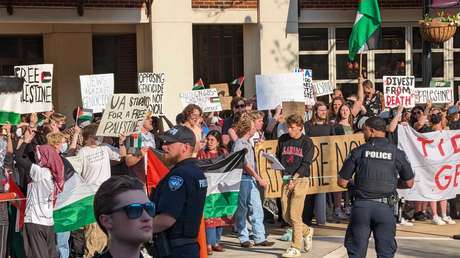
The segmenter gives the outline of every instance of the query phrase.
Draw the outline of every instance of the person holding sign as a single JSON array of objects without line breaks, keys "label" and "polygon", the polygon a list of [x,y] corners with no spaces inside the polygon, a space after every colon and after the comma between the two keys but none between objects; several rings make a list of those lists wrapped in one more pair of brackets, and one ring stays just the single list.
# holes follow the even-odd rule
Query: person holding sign
[{"label": "person holding sign", "polygon": [[350,188],[355,199],[352,207],[351,220],[345,238],[345,246],[350,258],[366,257],[369,238],[371,230],[375,239],[377,257],[394,257],[397,247],[395,239],[396,229],[396,219],[398,199],[396,191],[397,187],[404,188],[411,188],[414,183],[414,173],[405,153],[392,144],[385,137],[386,123],[381,117],[372,117],[367,119],[363,127],[364,137],[367,143],[352,150],[339,173],[338,185],[344,188]]},{"label": "person holding sign", "polygon": [[[375,87],[373,83],[369,80],[362,81],[364,79],[360,76],[358,79],[358,83],[363,85],[362,86],[364,91],[364,106],[366,110],[367,113],[364,115],[370,117],[379,115],[380,113],[385,107],[383,94],[380,92],[375,90]],[[359,87],[361,87],[360,84]]]},{"label": "person holding sign", "polygon": [[298,257],[301,255],[302,239],[304,243],[304,249],[307,253],[312,250],[312,245],[313,229],[302,222],[302,215],[306,193],[305,189],[309,186],[310,167],[313,158],[314,148],[312,140],[308,136],[302,135],[304,122],[302,117],[296,113],[286,118],[286,122],[288,129],[288,134],[284,134],[279,138],[276,153],[278,159],[285,169],[283,172],[283,184],[281,201],[282,207],[282,214],[285,221],[293,227],[293,241],[291,245],[283,255],[283,257]]}]

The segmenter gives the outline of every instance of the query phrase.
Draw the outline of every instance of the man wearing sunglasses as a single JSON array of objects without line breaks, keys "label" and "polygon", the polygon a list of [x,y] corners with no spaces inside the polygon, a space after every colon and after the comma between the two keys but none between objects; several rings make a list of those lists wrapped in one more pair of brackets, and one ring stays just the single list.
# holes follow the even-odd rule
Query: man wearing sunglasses
[{"label": "man wearing sunglasses", "polygon": [[99,258],[136,258],[143,257],[140,250],[143,243],[151,240],[153,231],[152,220],[155,213],[155,206],[148,198],[144,190],[144,186],[138,179],[124,175],[110,178],[101,185],[94,198],[94,213],[98,224],[101,228],[108,236],[110,240],[106,252],[95,256]]},{"label": "man wearing sunglasses", "polygon": [[164,159],[166,163],[172,167],[167,176],[161,180],[153,196],[153,200],[157,208],[158,213],[153,220],[153,228],[154,234],[166,235],[166,243],[169,247],[170,251],[167,257],[172,258],[180,257],[195,258],[199,258],[199,247],[197,241],[198,232],[203,212],[207,188],[207,181],[202,170],[197,165],[195,159],[191,158],[196,142],[195,135],[192,130],[184,126],[177,125],[169,130],[159,138],[163,140]]}]

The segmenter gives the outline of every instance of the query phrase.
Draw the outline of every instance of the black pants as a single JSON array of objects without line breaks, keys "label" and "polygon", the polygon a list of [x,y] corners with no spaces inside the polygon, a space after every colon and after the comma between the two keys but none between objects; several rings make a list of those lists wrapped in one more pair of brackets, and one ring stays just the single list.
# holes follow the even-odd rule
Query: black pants
[{"label": "black pants", "polygon": [[167,257],[169,258],[199,258],[199,247],[197,243],[193,243],[195,244],[190,244],[177,247],[171,248],[171,255]]},{"label": "black pants", "polygon": [[394,257],[397,247],[395,238],[396,230],[396,220],[393,213],[393,209],[388,204],[365,200],[356,200],[353,205],[350,224],[348,226],[345,238],[345,245],[349,258],[361,258],[366,256],[370,234],[372,231],[375,242],[375,246],[378,258],[390,258]]},{"label": "black pants", "polygon": [[47,226],[30,223],[25,223],[24,226],[23,239],[24,237],[24,247],[27,258],[58,258],[57,251],[55,234],[53,226]]}]

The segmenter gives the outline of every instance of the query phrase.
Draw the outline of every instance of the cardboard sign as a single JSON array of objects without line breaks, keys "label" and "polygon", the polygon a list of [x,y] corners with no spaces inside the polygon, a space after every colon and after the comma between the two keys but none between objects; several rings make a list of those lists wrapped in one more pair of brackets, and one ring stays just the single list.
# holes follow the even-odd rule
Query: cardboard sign
[{"label": "cardboard sign", "polygon": [[216,89],[219,96],[230,96],[229,92],[229,88],[227,83],[223,83],[219,84],[210,84],[209,88],[214,88]]},{"label": "cardboard sign", "polygon": [[402,104],[405,108],[415,107],[415,76],[383,76],[383,86],[385,103],[385,107],[391,108],[396,107]]},{"label": "cardboard sign", "polygon": [[207,112],[222,111],[221,103],[216,89],[205,89],[203,90],[188,91],[179,94],[182,104],[184,108],[189,104],[196,104],[202,108],[203,112]]},{"label": "cardboard sign", "polygon": [[293,71],[295,72],[301,72],[303,75],[303,82],[304,90],[305,104],[308,105],[312,106],[316,103],[316,99],[314,94],[312,76],[312,70],[310,69],[300,69],[298,68]]},{"label": "cardboard sign", "polygon": [[454,98],[453,87],[434,87],[432,88],[415,88],[415,103],[418,104],[422,104],[426,103],[430,100],[433,104],[444,103],[452,103],[454,102]]},{"label": "cardboard sign", "polygon": [[[37,65],[15,66],[14,71],[16,77],[20,77],[25,80],[23,87],[22,93],[19,94],[19,101],[20,105],[16,108],[15,112],[23,114],[37,112],[43,112],[52,110],[52,88],[53,68],[53,64],[41,64]],[[18,95],[13,97],[15,102]]]},{"label": "cardboard sign", "polygon": [[139,94],[114,94],[109,102],[108,102],[97,131],[97,136],[119,137],[122,132],[127,135],[131,133],[140,131],[140,129],[147,113],[147,105],[149,100],[146,96]]},{"label": "cardboard sign", "polygon": [[[337,182],[338,174],[346,158],[351,151],[365,142],[362,134],[355,134],[351,135],[332,136],[318,137],[311,137],[314,144],[314,153],[311,167],[310,168],[309,187],[305,189],[306,194],[324,193],[331,192],[337,192],[347,190],[338,186]],[[266,198],[277,198],[281,197],[282,183],[282,172],[278,170],[273,170],[270,163],[263,156],[263,152],[270,152],[274,154],[276,152],[277,142],[275,139],[270,141],[265,141],[256,145],[255,150],[256,156],[257,170],[262,178],[268,181],[269,185],[266,190],[265,195]]]},{"label": "cardboard sign", "polygon": [[289,74],[265,75],[256,75],[256,88],[257,104],[258,110],[270,110],[274,109],[284,101],[291,101],[304,102],[303,74],[301,73],[287,73]]},{"label": "cardboard sign", "polygon": [[220,96],[221,103],[222,107],[222,110],[231,110],[231,102],[233,98],[234,97],[228,96]]},{"label": "cardboard sign", "polygon": [[288,102],[282,102],[282,111],[284,118],[286,118],[291,115],[296,114],[301,115],[299,116],[304,117],[305,109],[305,103],[303,102],[295,102],[292,101]]},{"label": "cardboard sign", "polygon": [[114,92],[114,74],[105,74],[83,75],[80,76],[80,83],[82,100],[83,108],[88,109],[92,109],[94,113],[101,113],[110,99]]},{"label": "cardboard sign", "polygon": [[166,81],[166,77],[165,73],[138,73],[138,92],[148,97],[149,99],[147,106],[147,110],[154,115],[164,115],[163,106],[163,99],[165,90],[164,88]]},{"label": "cardboard sign", "polygon": [[321,81],[313,81],[313,86],[316,93],[317,98],[318,97],[332,94],[334,89],[334,88],[331,82],[327,80],[323,80]]}]

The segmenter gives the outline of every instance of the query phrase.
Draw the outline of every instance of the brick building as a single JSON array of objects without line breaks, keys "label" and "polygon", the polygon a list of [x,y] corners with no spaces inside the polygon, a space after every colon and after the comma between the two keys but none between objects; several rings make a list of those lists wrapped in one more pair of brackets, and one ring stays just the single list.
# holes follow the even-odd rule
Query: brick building
[{"label": "brick building", "polygon": [[[346,91],[352,91],[355,86],[356,72],[347,60],[348,38],[356,14],[357,0],[39,0],[0,0],[0,74],[12,74],[12,65],[39,63],[53,63],[55,68],[54,102],[58,110],[64,110],[68,115],[73,107],[80,103],[79,75],[85,74],[114,72],[116,80],[116,92],[136,92],[136,77],[138,72],[151,71],[167,73],[166,111],[171,118],[180,110],[177,93],[189,89],[195,80],[202,78],[206,84],[231,81],[242,74],[246,75],[245,94],[251,97],[255,91],[254,75],[289,72],[298,67],[313,69],[313,79],[328,79]],[[368,78],[374,80],[379,88],[383,74],[416,75],[418,85],[421,80],[421,42],[416,21],[422,17],[421,0],[379,0],[383,21],[381,49],[371,51],[364,56]],[[456,84],[460,84],[460,56],[460,35],[433,50],[433,78],[454,79]]]}]

